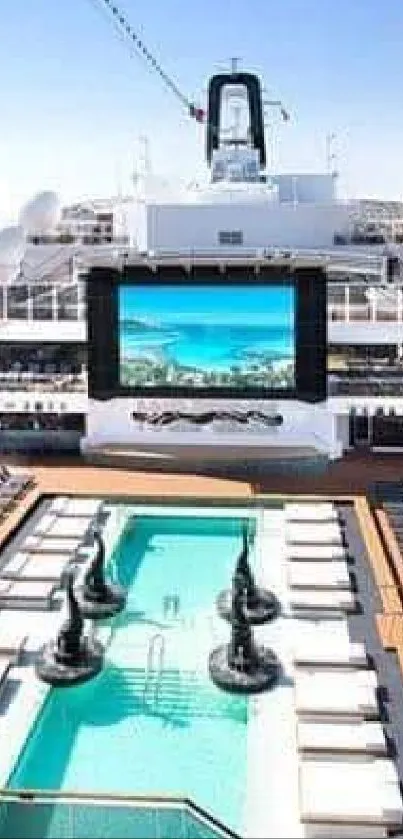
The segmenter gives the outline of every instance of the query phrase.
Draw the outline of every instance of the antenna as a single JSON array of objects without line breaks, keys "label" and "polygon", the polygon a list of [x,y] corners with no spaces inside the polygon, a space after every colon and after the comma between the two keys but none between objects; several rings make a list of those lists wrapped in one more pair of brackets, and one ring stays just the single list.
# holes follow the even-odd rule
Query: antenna
[{"label": "antenna", "polygon": [[337,156],[334,145],[337,139],[337,135],[333,132],[326,134],[326,167],[327,173],[331,175],[333,178],[337,178],[339,173],[337,165]]},{"label": "antenna", "polygon": [[121,201],[123,195],[122,180],[122,176],[121,165],[120,161],[117,161],[115,167],[116,190],[116,194],[119,201]]},{"label": "antenna", "polygon": [[139,160],[142,170],[142,171],[145,176],[150,175],[151,171],[150,144],[148,136],[144,135],[139,135]]},{"label": "antenna", "polygon": [[265,123],[265,128],[269,129],[270,135],[269,139],[270,147],[271,169],[273,173],[275,168],[276,154],[276,150],[278,143],[278,122],[275,118],[274,113],[280,114],[282,122],[286,122],[290,120],[289,112],[286,110],[281,100],[274,100],[266,98],[266,92],[264,90],[265,97],[262,101],[263,103]]}]

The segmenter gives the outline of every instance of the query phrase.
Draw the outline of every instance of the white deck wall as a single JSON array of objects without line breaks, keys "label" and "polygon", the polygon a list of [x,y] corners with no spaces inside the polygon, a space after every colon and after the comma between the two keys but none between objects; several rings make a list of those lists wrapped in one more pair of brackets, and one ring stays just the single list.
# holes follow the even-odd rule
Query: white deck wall
[{"label": "white deck wall", "polygon": [[[258,200],[246,202],[223,202],[176,204],[150,204],[147,208],[147,245],[149,250],[173,252],[187,249],[193,252],[219,250],[219,231],[243,231],[243,248],[256,248],[275,247],[292,249],[303,248],[328,248],[333,246],[333,235],[346,224],[346,208],[341,204],[292,204]],[[236,254],[236,246],[230,249]]]}]

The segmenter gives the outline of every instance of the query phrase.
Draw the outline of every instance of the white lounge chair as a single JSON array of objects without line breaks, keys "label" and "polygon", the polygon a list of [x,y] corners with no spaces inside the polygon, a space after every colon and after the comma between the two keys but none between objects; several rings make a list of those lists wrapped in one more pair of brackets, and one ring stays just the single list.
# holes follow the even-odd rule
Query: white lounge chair
[{"label": "white lounge chair", "polygon": [[17,581],[6,581],[0,580],[0,584],[4,582],[8,583],[8,588],[2,593],[0,589],[0,608],[15,609],[50,609],[60,601],[61,595],[60,591],[56,591],[53,582],[15,580]]},{"label": "white lounge chair", "polygon": [[91,524],[91,517],[61,516],[55,518],[53,522],[49,526],[44,534],[45,538],[76,538],[82,540],[86,535]]},{"label": "white lounge chair", "polygon": [[361,643],[352,643],[348,640],[341,640],[334,636],[326,633],[318,633],[316,639],[310,639],[298,638],[294,645],[293,656],[294,664],[301,667],[322,667],[330,669],[337,668],[347,669],[354,668],[368,668],[368,660],[365,645]]},{"label": "white lounge chair", "polygon": [[297,727],[297,742],[299,751],[316,757],[324,754],[341,756],[345,754],[347,760],[349,756],[368,755],[387,756],[387,745],[383,728],[380,722],[359,721],[354,723],[333,723],[303,722],[299,721]]},{"label": "white lounge chair", "polygon": [[0,657],[7,656],[12,664],[18,664],[23,650],[27,640],[27,635],[23,630],[19,632],[14,632],[9,629],[9,627],[2,625],[0,629]]},{"label": "white lounge chair", "polygon": [[65,516],[69,517],[74,516],[82,516],[92,518],[97,515],[102,505],[102,501],[96,498],[78,497],[70,498],[65,496],[61,497],[59,496],[52,501],[50,510],[60,516]]},{"label": "white lounge chair", "polygon": [[291,522],[286,524],[285,531],[287,544],[312,545],[324,545],[328,544],[335,545],[342,545],[343,541],[343,535],[338,523],[333,522],[313,523],[297,523]]},{"label": "white lounge chair", "polygon": [[67,499],[67,503],[62,511],[62,516],[73,516],[94,518],[98,513],[102,506],[102,501],[95,498],[88,498],[84,497],[80,498],[79,497]]},{"label": "white lounge chair", "polygon": [[319,562],[326,562],[347,560],[347,549],[342,545],[319,545],[315,544],[293,545],[288,544],[286,547],[286,557],[289,561],[296,562],[302,561]]},{"label": "white lounge chair", "polygon": [[63,512],[67,504],[69,499],[63,496],[59,496],[54,498],[51,503],[49,508],[49,512],[54,514],[59,515],[63,514]]},{"label": "white lounge chair", "polygon": [[292,563],[288,569],[288,578],[289,584],[292,588],[313,589],[340,589],[351,590],[351,582],[346,563],[342,561],[335,561],[328,563],[302,562],[296,563]]},{"label": "white lounge chair", "polygon": [[355,611],[356,607],[355,595],[350,591],[325,589],[320,590],[296,589],[290,590],[290,606],[294,616],[314,618],[320,616],[327,616],[340,615]]},{"label": "white lounge chair", "polygon": [[313,523],[318,522],[339,522],[339,514],[335,506],[331,502],[308,503],[297,503],[291,502],[284,505],[285,515],[287,522],[299,522],[304,523],[309,522]]},{"label": "white lounge chair", "polygon": [[307,619],[299,622],[294,637],[295,641],[295,645],[304,643],[316,645],[321,642],[322,638],[331,640],[331,642],[340,645],[348,645],[351,641],[347,621],[343,621],[331,618],[325,619],[318,617],[318,618]]},{"label": "white lounge chair", "polygon": [[49,581],[58,582],[69,561],[68,555],[38,554],[19,554],[20,557],[25,556],[25,561],[18,567],[10,563],[2,572],[2,577],[10,580],[41,581]]},{"label": "white lounge chair", "polygon": [[367,670],[345,671],[326,670],[322,669],[310,671],[297,670],[295,676],[295,696],[296,710],[299,717],[312,720],[356,720],[369,718],[376,719],[379,715],[378,703],[376,693],[377,680],[374,671]]},{"label": "white lounge chair", "polygon": [[396,771],[392,761],[375,757],[372,761],[337,763],[325,761],[302,760],[299,769],[299,785],[301,821],[310,825],[310,836],[324,836],[322,829],[332,827],[333,833],[327,832],[327,836],[346,836],[343,827],[354,826],[361,829],[358,835],[363,836],[365,828],[377,827],[390,828],[401,826],[403,818],[403,806]]},{"label": "white lounge chair", "polygon": [[35,527],[32,534],[39,536],[44,535],[47,533],[57,520],[57,516],[50,513],[46,513],[40,518]]},{"label": "white lounge chair", "polygon": [[13,579],[18,577],[21,571],[27,563],[29,556],[29,554],[25,552],[17,552],[8,559],[2,568],[0,573],[0,577],[6,579]]},{"label": "white lounge chair", "polygon": [[78,538],[56,538],[45,536],[28,536],[23,543],[22,548],[24,551],[32,553],[36,552],[41,553],[60,553],[73,554],[80,545],[82,540]]}]

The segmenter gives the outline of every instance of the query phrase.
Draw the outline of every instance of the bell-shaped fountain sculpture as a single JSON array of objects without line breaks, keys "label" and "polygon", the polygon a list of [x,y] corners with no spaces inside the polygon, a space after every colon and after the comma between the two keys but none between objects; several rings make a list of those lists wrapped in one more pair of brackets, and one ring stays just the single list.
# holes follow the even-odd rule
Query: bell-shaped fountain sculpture
[{"label": "bell-shaped fountain sculpture", "polygon": [[74,593],[74,570],[70,570],[65,576],[65,584],[68,614],[57,635],[56,640],[51,640],[42,647],[35,664],[36,674],[43,681],[54,686],[63,687],[75,685],[89,680],[99,673],[103,664],[103,647],[99,642],[83,634],[84,626],[84,621]]},{"label": "bell-shaped fountain sculpture", "polygon": [[84,577],[83,584],[77,587],[77,599],[83,616],[94,620],[112,617],[124,608],[126,597],[124,589],[119,585],[105,581],[105,550],[103,541],[99,532],[95,529],[93,536],[95,547],[95,554]]},{"label": "bell-shaped fountain sculpture", "polygon": [[[269,590],[258,587],[255,582],[254,577],[249,564],[249,547],[248,528],[245,526],[242,533],[243,541],[243,546],[236,565],[235,574],[243,576],[246,592],[245,607],[245,614],[249,623],[257,625],[274,619],[278,614],[280,610],[280,605],[278,600],[274,594]],[[233,599],[231,590],[228,589],[221,592],[217,599],[217,609],[221,617],[229,621],[231,620]]]},{"label": "bell-shaped fountain sculpture", "polygon": [[280,672],[280,664],[278,659],[271,649],[255,646],[252,630],[246,615],[245,605],[246,595],[245,583],[243,575],[234,574],[231,598],[231,635],[230,642],[214,649],[210,654],[208,663],[210,676],[213,682],[222,689],[229,692],[247,694],[261,692],[274,686],[278,679]]}]

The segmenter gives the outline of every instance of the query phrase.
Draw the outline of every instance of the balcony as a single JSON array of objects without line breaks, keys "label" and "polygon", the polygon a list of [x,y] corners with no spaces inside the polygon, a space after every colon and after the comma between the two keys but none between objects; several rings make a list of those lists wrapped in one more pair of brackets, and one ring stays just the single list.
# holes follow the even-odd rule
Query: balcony
[{"label": "balcony", "polygon": [[384,371],[374,375],[373,369],[368,369],[365,373],[363,370],[360,374],[350,369],[342,374],[330,373],[328,376],[328,397],[335,397],[353,396],[364,397],[403,397],[403,370],[396,368],[387,372]]},{"label": "balcony", "polygon": [[393,323],[402,322],[402,311],[399,311],[397,307],[395,309],[389,308],[387,309],[374,306],[370,304],[328,304],[328,320],[331,322],[339,322],[346,323],[357,322],[380,323],[391,322]]},{"label": "balcony", "polygon": [[62,373],[46,374],[34,373],[30,371],[15,372],[11,370],[7,372],[0,370],[0,391],[16,392],[20,391],[24,391],[32,393],[40,393],[44,392],[51,393],[87,393],[88,386],[86,373],[78,374],[68,374]]},{"label": "balcony", "polygon": [[340,295],[340,289],[337,295],[330,292],[328,302],[328,337],[329,343],[344,344],[356,344],[360,343],[377,344],[399,344],[403,342],[403,288],[363,289],[346,286],[343,288],[344,296]]},{"label": "balcony", "polygon": [[86,341],[86,310],[84,289],[80,283],[58,284],[30,283],[0,287],[0,341],[16,341],[21,337],[27,338],[27,321],[29,321],[29,336],[31,341]]}]

